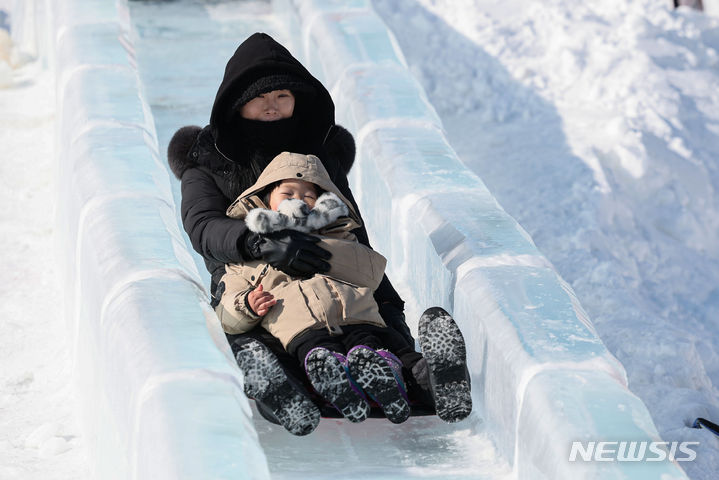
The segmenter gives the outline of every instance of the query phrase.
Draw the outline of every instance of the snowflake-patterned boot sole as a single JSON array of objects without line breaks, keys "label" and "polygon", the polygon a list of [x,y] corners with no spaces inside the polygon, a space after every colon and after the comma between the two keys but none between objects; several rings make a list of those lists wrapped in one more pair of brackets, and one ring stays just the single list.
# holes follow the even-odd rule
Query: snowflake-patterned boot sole
[{"label": "snowflake-patterned boot sole", "polygon": [[354,423],[359,423],[366,419],[370,411],[370,405],[352,388],[344,362],[344,357],[321,347],[310,350],[305,360],[305,370],[313,387],[321,396],[332,404],[345,418]]},{"label": "snowflake-patterned boot sole", "polygon": [[293,385],[274,354],[258,341],[253,340],[239,347],[236,356],[237,362],[244,375],[244,389],[247,396],[264,405],[276,418],[286,430],[295,435],[302,436],[311,433],[317,426],[320,420],[320,412],[316,405]]},{"label": "snowflake-patterned boot sole", "polygon": [[439,307],[433,307],[426,310],[422,315],[419,322],[419,340],[423,354],[429,367],[429,378],[433,390],[437,415],[445,422],[453,423],[465,419],[472,412],[471,384],[466,359],[466,348],[464,339],[460,330],[452,317],[446,311]]},{"label": "snowflake-patterned boot sole", "polygon": [[409,404],[402,394],[396,377],[387,361],[379,353],[368,347],[359,346],[351,349],[347,356],[347,361],[352,378],[363,390],[367,394],[379,404],[386,418],[392,422],[398,424],[406,421],[410,414]]}]

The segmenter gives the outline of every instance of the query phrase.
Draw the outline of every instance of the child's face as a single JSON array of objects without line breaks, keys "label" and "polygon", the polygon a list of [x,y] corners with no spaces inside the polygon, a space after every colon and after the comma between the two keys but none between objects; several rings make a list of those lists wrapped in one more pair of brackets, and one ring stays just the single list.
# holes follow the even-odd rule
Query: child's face
[{"label": "child's face", "polygon": [[314,184],[303,180],[295,179],[288,179],[281,182],[278,186],[274,188],[270,194],[269,205],[272,210],[277,211],[279,205],[284,199],[293,198],[302,200],[311,208],[313,208],[317,199],[317,189]]},{"label": "child's face", "polygon": [[242,106],[240,113],[243,118],[251,120],[268,121],[274,121],[291,117],[293,113],[295,104],[295,99],[290,90],[285,89],[283,90],[275,90],[261,94],[248,102]]}]

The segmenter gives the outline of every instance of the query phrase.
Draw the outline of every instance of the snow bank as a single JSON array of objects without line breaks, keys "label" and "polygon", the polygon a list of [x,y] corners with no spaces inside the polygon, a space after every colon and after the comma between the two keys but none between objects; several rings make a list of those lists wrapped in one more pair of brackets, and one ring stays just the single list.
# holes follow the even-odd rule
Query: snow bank
[{"label": "snow bank", "polygon": [[463,166],[443,136],[441,123],[418,83],[412,78],[392,37],[365,0],[276,1],[274,11],[284,13],[291,32],[302,37],[305,64],[332,90],[338,107],[338,121],[358,134],[358,157],[351,179],[374,243],[389,254],[393,277],[405,279],[419,305],[442,305],[454,314],[468,340],[477,412],[492,425],[498,444],[514,464],[518,478],[687,478],[672,462],[609,463],[597,462],[580,464],[567,462],[572,440],[660,440],[645,405],[627,389],[625,370],[605,348],[569,286],[561,279],[518,224],[504,212],[478,178]]},{"label": "snow bank", "polygon": [[249,406],[217,320],[207,304],[205,292],[177,224],[168,174],[159,154],[152,118],[141,94],[132,45],[128,39],[127,4],[97,0],[70,0],[54,4],[52,34],[54,41],[58,107],[58,232],[62,245],[69,326],[73,336],[73,354],[83,402],[87,444],[97,479],[269,478],[267,464],[251,422]]}]

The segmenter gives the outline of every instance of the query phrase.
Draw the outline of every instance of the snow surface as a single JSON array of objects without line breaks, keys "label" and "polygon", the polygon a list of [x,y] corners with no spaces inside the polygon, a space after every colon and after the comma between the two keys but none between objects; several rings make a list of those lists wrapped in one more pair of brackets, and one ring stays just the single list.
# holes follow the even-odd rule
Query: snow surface
[{"label": "snow surface", "polygon": [[37,62],[11,68],[0,59],[0,76],[4,74],[3,65],[7,65],[6,88],[0,88],[0,144],[2,148],[0,167],[0,249],[3,253],[0,262],[0,382],[0,478],[6,480],[89,479],[85,447],[76,416],[77,400],[63,309],[62,289],[57,277],[54,236],[55,172],[53,143],[55,118],[54,77]]},{"label": "snow surface", "polygon": [[[710,479],[719,468],[718,441],[706,431],[685,428],[696,415],[719,419],[717,327],[719,300],[717,171],[719,26],[716,20],[686,9],[673,12],[666,1],[566,1],[374,0],[374,5],[396,35],[412,69],[437,108],[454,148],[533,238],[538,247],[572,285],[607,346],[625,365],[632,390],[644,400],[665,440],[701,440],[697,461],[682,465],[693,479]],[[0,223],[4,253],[1,283],[3,298],[2,346],[0,476],[11,478],[85,478],[87,469],[72,413],[73,393],[68,388],[70,367],[63,335],[61,296],[53,277],[51,213],[45,198],[52,197],[51,155],[52,119],[51,78],[28,67],[9,90],[0,90],[0,133],[6,161],[2,164],[4,214]],[[254,422],[270,455],[287,459],[279,476],[290,474],[294,461],[290,443],[274,442],[279,433],[258,419]],[[449,448],[460,432],[450,430],[448,440],[432,443],[437,425],[416,438],[393,438],[394,429],[382,433],[393,442],[415,442],[415,452]],[[217,78],[241,31],[230,25],[221,29],[228,43],[215,52],[219,66],[207,76]],[[325,424],[329,437],[308,459],[307,468],[322,461],[325,450],[348,439]],[[228,4],[212,2],[206,6],[210,17],[232,20]],[[165,145],[174,126],[163,122],[160,111],[153,107],[161,145]],[[413,473],[442,476],[445,467],[431,458]],[[188,18],[202,2],[174,2],[173,14]],[[210,107],[206,106],[183,116],[182,122],[202,124]],[[489,441],[475,435],[466,450],[493,451]],[[157,29],[172,45],[172,34],[158,21]],[[6,160],[15,158],[33,162],[33,170]],[[213,94],[217,81],[196,84]],[[497,475],[507,474],[501,463],[487,469]],[[367,446],[359,458],[370,458],[378,453]],[[476,461],[493,463],[491,457],[481,456]],[[261,13],[263,2],[251,2]]]}]

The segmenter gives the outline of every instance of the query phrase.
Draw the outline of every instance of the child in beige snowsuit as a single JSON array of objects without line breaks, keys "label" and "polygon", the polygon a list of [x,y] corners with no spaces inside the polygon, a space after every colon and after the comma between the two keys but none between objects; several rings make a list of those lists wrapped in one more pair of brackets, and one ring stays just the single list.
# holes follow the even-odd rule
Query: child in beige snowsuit
[{"label": "child in beige snowsuit", "polygon": [[315,234],[319,239],[318,245],[331,253],[329,272],[305,278],[293,277],[260,260],[228,265],[221,281],[225,286],[217,312],[225,331],[230,334],[244,333],[260,325],[281,341],[286,350],[304,364],[309,379],[316,391],[330,402],[350,420],[357,422],[364,420],[369,412],[366,393],[380,405],[388,419],[396,423],[402,423],[410,414],[398,354],[409,368],[422,358],[401,336],[386,326],[379,314],[373,294],[383,277],[386,260],[383,256],[358,242],[351,230],[360,226],[360,217],[332,182],[320,160],[314,156],[284,152],[276,157],[264,170],[255,184],[240,195],[227,210],[228,216],[244,220],[250,230],[261,235],[269,235],[278,230],[294,229]]}]

